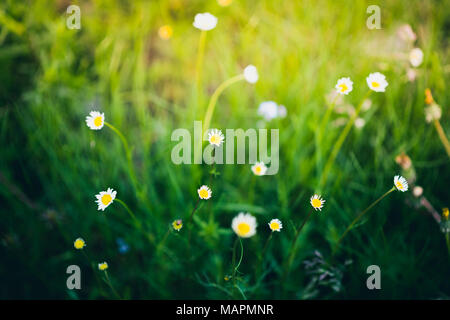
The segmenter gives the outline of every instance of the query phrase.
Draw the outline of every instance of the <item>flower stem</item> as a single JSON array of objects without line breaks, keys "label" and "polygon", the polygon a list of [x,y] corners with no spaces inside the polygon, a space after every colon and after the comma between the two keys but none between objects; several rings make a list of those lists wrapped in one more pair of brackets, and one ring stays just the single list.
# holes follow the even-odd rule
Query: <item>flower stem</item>
[{"label": "flower stem", "polygon": [[261,254],[261,259],[260,257],[261,262],[263,262],[264,256],[266,251],[268,247],[268,245],[273,236],[273,231],[272,231],[266,241]]},{"label": "flower stem", "polygon": [[296,250],[295,251],[296,243],[297,241],[301,231],[311,216],[312,215],[312,211],[310,211],[300,227],[298,229],[292,242],[290,252],[289,250],[289,255],[283,273],[282,278],[282,282],[283,286],[289,271],[292,263],[294,259]]},{"label": "flower stem", "polygon": [[380,197],[376,200],[363,211],[359,214],[347,228],[340,238],[339,239],[336,245],[334,252],[335,253],[339,246],[342,240],[345,236],[351,229],[355,224],[356,222],[360,220],[365,213],[366,213],[372,208],[379,202],[388,195],[395,190],[395,186],[385,193]]},{"label": "flower stem", "polygon": [[448,232],[447,231],[445,236],[446,238],[446,242],[448,250],[449,256],[450,254],[450,233]]},{"label": "flower stem", "polygon": [[126,210],[130,216],[134,221],[136,223],[139,225],[141,225],[140,221],[139,221],[131,210],[126,204],[125,202],[117,198],[115,198],[114,201],[116,201],[122,205]]},{"label": "flower stem", "polygon": [[328,175],[329,171],[331,168],[350,130],[355,120],[359,114],[362,107],[363,103],[370,94],[372,90],[369,90],[364,96],[357,107],[355,112],[349,120],[335,143],[333,148],[327,161],[324,169],[322,175],[319,185],[319,190],[325,185]]},{"label": "flower stem", "polygon": [[334,109],[336,102],[339,97],[339,94],[337,94],[331,103],[329,107],[328,107],[324,117],[321,122],[319,129],[319,141],[321,144],[322,140],[323,132],[328,122],[332,112]]},{"label": "flower stem", "polygon": [[120,300],[122,299],[115,289],[114,288],[112,284],[107,271],[106,270],[104,271],[105,275],[105,279],[107,280],[105,280],[108,285],[109,286],[116,297]]},{"label": "flower stem", "polygon": [[170,233],[171,229],[169,227],[166,233],[161,241],[157,246],[157,251],[156,249],[157,253],[161,248],[167,239]]},{"label": "flower stem", "polygon": [[442,127],[439,121],[438,119],[434,120],[434,124],[435,126],[441,141],[444,146],[449,157],[450,157],[450,144]]},{"label": "flower stem", "polygon": [[239,81],[244,80],[244,78],[243,74],[239,74],[225,81],[220,85],[217,88],[211,97],[206,111],[204,120],[203,125],[203,132],[206,132],[209,128],[212,117],[215,107],[215,106],[220,95],[225,89],[234,83],[238,82]]},{"label": "flower stem", "polygon": [[105,125],[107,126],[117,134],[122,142],[123,145],[125,150],[127,161],[129,173],[131,178],[134,189],[138,192],[138,184],[134,169],[132,158],[132,154],[127,141],[123,134],[115,127],[109,123],[105,121]]},{"label": "flower stem", "polygon": [[202,29],[200,36],[198,51],[196,67],[196,82],[197,98],[197,102],[199,102],[199,99],[201,91],[201,77],[203,61],[206,39],[207,31],[203,30]]},{"label": "flower stem", "polygon": [[[233,271],[232,275],[233,283],[234,287],[237,287],[236,280],[236,274],[241,263],[243,258],[243,246],[241,238],[238,235],[237,238],[235,241],[233,248]],[[235,267],[235,253],[238,240],[239,240],[240,245],[241,249],[241,253],[239,261],[237,265]]]},{"label": "flower stem", "polygon": [[200,202],[200,198],[199,198],[196,203],[189,217],[188,223],[190,224],[192,220],[193,216],[197,209]]}]

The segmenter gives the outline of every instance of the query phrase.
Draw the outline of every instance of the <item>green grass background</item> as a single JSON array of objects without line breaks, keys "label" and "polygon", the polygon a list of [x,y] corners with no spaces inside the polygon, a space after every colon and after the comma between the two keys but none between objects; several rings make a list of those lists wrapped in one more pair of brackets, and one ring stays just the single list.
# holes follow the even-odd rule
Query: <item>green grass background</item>
[{"label": "green grass background", "polygon": [[[438,1],[233,1],[229,7],[220,7],[216,1],[115,1],[105,0],[77,1],[47,0],[25,1],[5,0],[0,5],[0,299],[21,298],[96,299],[115,298],[99,271],[93,271],[82,253],[73,249],[74,238],[83,237],[87,243],[85,250],[93,263],[107,260],[111,282],[122,298],[153,299],[199,298],[225,299],[242,297],[224,277],[231,274],[234,235],[230,227],[232,218],[240,211],[249,211],[258,218],[258,235],[244,241],[244,255],[238,284],[247,298],[332,299],[448,299],[450,292],[449,270],[450,262],[444,236],[426,210],[409,205],[415,201],[411,193],[395,192],[375,207],[356,229],[349,233],[335,259],[331,260],[331,249],[354,216],[391,187],[394,174],[402,173],[394,157],[405,151],[411,158],[425,196],[439,212],[449,204],[449,160],[433,126],[424,121],[424,89],[429,87],[443,110],[441,125],[450,133],[448,104],[450,1]],[[171,161],[171,132],[178,127],[193,130],[193,121],[203,119],[209,97],[219,84],[242,71],[248,63],[257,66],[261,79],[254,85],[242,82],[227,89],[219,99],[212,121],[212,128],[256,128],[260,119],[255,112],[260,102],[272,99],[287,107],[288,117],[268,123],[267,127],[280,129],[280,170],[276,176],[253,177],[249,165],[216,166],[221,175],[214,179],[212,200],[202,203],[195,215],[190,250],[187,225],[180,233],[171,233],[158,248],[174,218],[186,219],[197,201],[196,189],[209,181],[209,167],[204,165],[174,165]],[[294,233],[293,225],[298,226],[310,211],[309,197],[315,192],[324,162],[342,128],[327,126],[321,149],[315,142],[318,126],[327,109],[325,98],[340,77],[350,76],[355,88],[344,100],[356,106],[367,90],[365,77],[376,70],[386,74],[389,84],[385,93],[372,94],[372,109],[362,114],[367,124],[361,129],[353,128],[341,149],[322,193],[327,202],[322,212],[315,213],[299,237],[296,256],[288,279],[282,284],[281,273]],[[415,45],[424,50],[424,59],[415,82],[406,81],[407,60],[398,58],[399,46],[396,29],[407,22],[419,36]],[[91,109],[105,112],[106,120],[121,130],[131,144],[141,195],[134,191],[121,141],[106,127],[99,131],[88,130],[84,120]],[[197,101],[195,87],[195,66],[200,32],[191,25],[197,12],[210,12],[219,18],[217,27],[207,34],[201,95]],[[302,262],[311,258],[317,249],[341,276],[338,292],[328,283],[311,284],[312,275],[306,272]],[[151,240],[135,227],[124,209],[116,202],[102,212],[97,211],[94,194],[112,186],[142,222]],[[269,234],[267,222],[276,216],[284,222],[283,232],[275,234],[262,265],[257,258]],[[66,268],[73,263],[82,268],[82,290],[66,290]],[[65,10],[70,3],[81,6],[81,30],[67,30]],[[382,290],[368,291],[366,268],[373,263],[381,268]],[[366,7],[371,4],[380,5],[382,30],[368,30]],[[166,42],[158,37],[158,28],[166,23],[174,28],[173,37]],[[117,238],[122,238],[130,247],[128,253],[118,253]],[[258,265],[264,277],[258,277]]]}]

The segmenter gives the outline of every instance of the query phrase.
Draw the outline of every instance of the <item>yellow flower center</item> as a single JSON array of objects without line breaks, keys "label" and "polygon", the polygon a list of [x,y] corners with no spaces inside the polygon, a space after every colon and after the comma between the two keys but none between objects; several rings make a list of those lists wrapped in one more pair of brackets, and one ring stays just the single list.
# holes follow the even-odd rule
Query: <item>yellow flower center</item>
[{"label": "yellow flower center", "polygon": [[95,118],[94,121],[94,125],[98,127],[102,125],[102,118],[103,117],[99,116]]},{"label": "yellow flower center", "polygon": [[318,199],[316,199],[316,198],[312,200],[312,206],[315,208],[317,208],[321,206],[322,202]]},{"label": "yellow flower center", "polygon": [[212,135],[210,139],[210,141],[212,144],[216,144],[220,142],[220,139],[218,135]]},{"label": "yellow flower center", "polygon": [[108,194],[106,194],[102,196],[101,201],[104,205],[108,205],[112,200],[112,197]]},{"label": "yellow flower center", "polygon": [[250,232],[250,225],[247,223],[243,223],[245,222],[241,223],[237,226],[238,231],[238,235],[243,236],[244,236]]},{"label": "yellow flower center", "polygon": [[258,175],[259,174],[263,171],[262,170],[261,166],[257,166],[255,169],[255,171]]},{"label": "yellow flower center", "polygon": [[75,247],[76,249],[80,249],[84,247],[84,242],[81,240],[79,239],[75,241]]},{"label": "yellow flower center", "polygon": [[343,83],[338,86],[341,88],[341,92],[344,92],[348,90],[348,88],[346,84],[344,83]]},{"label": "yellow flower center", "polygon": [[107,264],[101,264],[99,267],[100,270],[104,270],[107,269]]},{"label": "yellow flower center", "polygon": [[270,225],[271,230],[278,230],[279,228],[279,224],[276,222],[272,222]]},{"label": "yellow flower center", "polygon": [[207,198],[209,194],[207,190],[205,189],[201,189],[199,192],[200,197],[203,198]]},{"label": "yellow flower center", "polygon": [[403,189],[403,186],[399,180],[396,184],[397,188],[402,189]]},{"label": "yellow flower center", "polygon": [[176,221],[174,221],[173,224],[173,228],[176,230],[178,230],[182,228],[182,223],[180,223]]},{"label": "yellow flower center", "polygon": [[375,87],[375,88],[380,86],[381,85],[377,82],[372,82],[372,86]]}]

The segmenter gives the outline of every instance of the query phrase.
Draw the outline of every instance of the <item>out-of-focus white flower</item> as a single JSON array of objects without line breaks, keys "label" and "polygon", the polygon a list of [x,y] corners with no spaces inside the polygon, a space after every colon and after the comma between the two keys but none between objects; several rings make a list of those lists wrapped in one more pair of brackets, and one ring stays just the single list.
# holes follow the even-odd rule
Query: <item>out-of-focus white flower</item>
[{"label": "out-of-focus white flower", "polygon": [[265,101],[260,104],[257,113],[261,116],[267,121],[269,121],[278,117],[283,118],[287,115],[287,111],[285,107],[281,105],[278,105],[276,102],[272,101]]},{"label": "out-of-focus white flower", "polygon": [[357,118],[354,123],[355,127],[358,128],[362,128],[365,124],[366,123],[364,119],[362,118]]},{"label": "out-of-focus white flower", "polygon": [[198,29],[206,31],[214,29],[216,27],[218,20],[216,17],[209,13],[197,13],[194,19],[193,26]]},{"label": "out-of-focus white flower", "polygon": [[415,69],[409,68],[406,75],[408,80],[408,81],[412,82],[415,81],[416,77],[417,77],[417,73]]},{"label": "out-of-focus white flower", "polygon": [[336,91],[340,94],[344,94],[346,95],[353,90],[353,83],[349,77],[345,77],[340,79],[339,79],[335,87]]},{"label": "out-of-focus white flower", "polygon": [[367,98],[367,99],[364,100],[361,108],[362,108],[363,111],[367,111],[371,108],[372,104],[372,101],[371,100]]},{"label": "out-of-focus white flower", "polygon": [[343,103],[344,102],[343,97],[342,95],[337,92],[333,88],[327,95],[326,93],[325,99],[328,105],[330,105],[334,102],[335,105],[337,106]]},{"label": "out-of-focus white flower", "polygon": [[406,24],[401,26],[400,26],[397,31],[397,34],[400,39],[405,42],[413,42],[415,41],[417,37],[410,25]]},{"label": "out-of-focus white flower", "polygon": [[378,72],[374,72],[376,73],[371,73],[366,79],[368,85],[371,90],[378,92],[385,92],[385,88],[389,85],[388,84],[384,75]]},{"label": "out-of-focus white flower", "polygon": [[409,54],[409,58],[410,62],[413,67],[417,67],[422,64],[424,53],[423,55],[423,51],[419,48],[415,48],[411,50]]},{"label": "out-of-focus white flower", "polygon": [[252,65],[248,65],[244,70],[243,74],[246,81],[252,84],[256,83],[258,81],[259,77],[258,72],[256,67]]},{"label": "out-of-focus white flower", "polygon": [[420,197],[423,193],[423,188],[419,186],[415,186],[413,189],[413,195],[416,197]]},{"label": "out-of-focus white flower", "polygon": [[439,120],[441,117],[442,113],[441,109],[439,105],[435,103],[433,103],[431,104],[425,108],[425,111],[426,121],[429,123],[435,120]]}]

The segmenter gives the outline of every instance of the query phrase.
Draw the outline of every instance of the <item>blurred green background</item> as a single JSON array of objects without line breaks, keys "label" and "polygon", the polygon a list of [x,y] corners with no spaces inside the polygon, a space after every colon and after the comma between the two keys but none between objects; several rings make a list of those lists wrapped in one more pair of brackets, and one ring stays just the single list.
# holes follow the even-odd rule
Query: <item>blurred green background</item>
[{"label": "blurred green background", "polygon": [[[245,241],[238,285],[247,299],[448,299],[450,295],[450,261],[444,235],[423,202],[411,192],[395,192],[378,204],[345,239],[337,255],[332,260],[331,249],[352,219],[391,186],[394,174],[403,174],[412,182],[423,187],[423,195],[436,212],[449,205],[449,159],[432,124],[425,122],[424,90],[428,87],[442,108],[441,125],[449,133],[450,1],[276,1],[219,1],[117,1],[103,0],[79,1],[47,0],[25,1],[3,0],[0,5],[0,299],[99,299],[116,298],[96,267],[96,262],[108,261],[111,283],[122,298],[149,299],[226,299],[243,297],[226,278],[232,273],[232,247],[235,237],[230,227],[232,218],[240,211],[249,211],[258,218],[258,235]],[[247,165],[224,165],[215,167],[220,175],[214,178],[212,199],[201,203],[192,226],[190,247],[187,225],[179,233],[168,231],[174,218],[187,219],[197,200],[197,189],[210,180],[210,167],[203,165],[174,165],[171,161],[171,132],[178,127],[193,130],[193,121],[203,119],[209,97],[223,81],[240,73],[249,63],[257,66],[260,78],[254,86],[243,81],[228,88],[220,97],[212,121],[212,128],[278,128],[280,132],[280,169],[278,175],[255,177]],[[320,193],[327,201],[322,211],[313,214],[297,242],[297,253],[287,280],[281,281],[282,267],[287,257],[295,229],[312,209],[308,199],[316,191],[324,162],[350,114],[367,91],[366,76],[376,70],[385,74],[389,83],[385,93],[374,93],[360,117],[365,125],[351,130]],[[131,145],[140,194],[133,187],[121,141],[106,127],[99,131],[89,130],[84,119],[92,109],[104,112],[107,120],[122,131]],[[209,12],[218,17],[217,27],[207,33],[200,97],[196,95],[195,72],[200,33],[192,24],[196,12]],[[317,128],[327,109],[327,97],[333,90],[338,78],[350,76],[355,88],[333,111],[321,146],[317,144]],[[116,202],[102,212],[97,210],[94,195],[113,187],[141,221],[147,234],[136,228],[126,211]],[[263,123],[257,113],[258,104],[269,99],[287,107],[287,117]],[[66,289],[66,267],[75,263],[82,268],[82,290]],[[266,223],[275,217],[283,220],[283,231],[274,235],[262,263],[258,259],[269,233]],[[366,267],[380,265],[382,291],[366,289]],[[371,3],[381,6],[381,30],[368,30],[366,9]],[[68,30],[66,8],[72,3],[81,7],[81,30]],[[424,62],[417,68],[412,68],[407,57],[413,46],[424,50]],[[413,164],[406,172],[395,160],[404,151]],[[170,39],[162,39],[157,30],[165,24],[174,30]],[[85,255],[72,247],[77,236],[86,240]],[[405,25],[410,25],[417,37],[415,41],[405,40]]]}]

